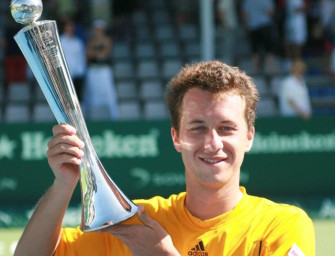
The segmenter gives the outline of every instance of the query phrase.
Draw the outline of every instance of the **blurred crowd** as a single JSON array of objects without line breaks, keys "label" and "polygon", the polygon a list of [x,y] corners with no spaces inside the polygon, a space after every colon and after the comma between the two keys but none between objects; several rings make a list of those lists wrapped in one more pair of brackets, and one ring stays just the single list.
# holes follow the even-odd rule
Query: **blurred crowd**
[{"label": "blurred crowd", "polygon": [[[114,36],[129,37],[131,33],[129,24],[129,16],[136,6],[136,1],[123,1],[97,0],[88,1],[66,0],[45,0],[43,3],[43,13],[40,20],[45,20],[49,19],[56,20],[60,36],[60,40],[76,93],[85,115],[90,118],[94,119],[94,115],[98,113],[104,113],[104,118],[113,120],[118,119],[118,107],[113,75],[113,71],[111,67],[111,54]],[[4,88],[6,92],[9,86],[14,83],[19,83],[25,86],[35,80],[31,71],[27,63],[13,37],[23,27],[8,16],[8,24],[0,40],[0,46],[4,55],[4,71],[5,75]]]},{"label": "blurred crowd", "polygon": [[[266,65],[270,72],[275,72],[273,62],[273,55],[283,58],[284,70],[288,72],[292,61],[296,59],[301,59],[306,56],[321,55],[325,57],[323,65],[323,72],[334,75],[335,71],[333,67],[334,60],[329,57],[334,50],[335,6],[335,1],[331,0],[229,0],[216,0],[218,21],[222,26],[225,33],[234,31],[243,27],[247,31],[252,51],[253,67],[255,71],[259,71],[260,52],[265,54]],[[234,43],[230,43],[230,50],[234,47]],[[232,39],[227,36],[228,40]]]},{"label": "blurred crowd", "polygon": [[[324,73],[334,76],[335,72],[334,65],[335,61],[333,57],[335,40],[335,0],[217,0],[213,0],[216,13],[216,25],[221,27],[221,32],[225,41],[222,49],[229,60],[233,63],[238,64],[237,56],[236,41],[241,30],[246,31],[252,54],[253,71],[257,72],[261,71],[261,60],[263,57],[268,72],[276,72],[274,64],[274,57],[279,57],[283,59],[283,65],[284,71],[289,72],[291,62],[296,59],[313,56],[324,56],[324,60],[322,68]],[[177,22],[180,24],[187,22],[198,22],[199,17],[197,7],[197,1],[181,0],[177,9]]]},{"label": "blurred crowd", "polygon": [[[296,63],[300,62],[300,68],[304,71],[308,70],[304,62],[304,58],[316,56],[322,56],[321,70],[322,74],[332,77],[335,84],[335,0],[212,0],[215,8],[217,33],[222,33],[223,43],[221,50],[226,62],[235,65],[239,65],[239,51],[236,47],[240,32],[245,31],[250,48],[250,57],[253,74],[276,74],[283,72],[289,76],[296,68]],[[111,119],[118,119],[118,106],[111,63],[111,52],[113,48],[113,40],[134,40],[134,28],[130,18],[133,12],[145,7],[145,1],[138,1],[125,0],[121,1],[101,0],[82,1],[78,0],[45,0],[42,19],[56,19],[59,27],[60,37],[77,94],[86,114],[90,115],[108,110]],[[23,82],[33,78],[24,59],[12,36],[21,29],[20,25],[9,19],[8,25],[0,41],[4,54],[5,88],[14,82]],[[199,24],[199,2],[190,0],[174,0],[175,23],[180,26],[188,23]],[[280,69],[276,66],[275,61],[278,57],[282,60]]]}]

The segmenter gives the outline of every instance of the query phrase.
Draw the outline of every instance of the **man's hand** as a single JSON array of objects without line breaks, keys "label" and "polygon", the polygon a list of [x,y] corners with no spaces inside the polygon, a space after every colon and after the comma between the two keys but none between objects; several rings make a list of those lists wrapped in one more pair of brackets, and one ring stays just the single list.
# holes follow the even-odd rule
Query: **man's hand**
[{"label": "man's hand", "polygon": [[67,124],[61,124],[53,126],[53,138],[49,141],[47,154],[48,162],[54,173],[55,177],[55,182],[59,183],[62,185],[67,184],[67,185],[71,184],[71,186],[75,185],[78,181],[80,175],[78,166],[80,165],[83,154],[84,143],[77,137],[75,128]]},{"label": "man's hand", "polygon": [[180,256],[177,250],[174,246],[172,240],[170,236],[157,221],[148,216],[144,209],[143,205],[139,205],[138,212],[138,216],[139,220],[144,224],[142,225],[124,225],[120,224],[104,229],[103,232],[108,232],[121,240],[131,251],[134,256]]}]

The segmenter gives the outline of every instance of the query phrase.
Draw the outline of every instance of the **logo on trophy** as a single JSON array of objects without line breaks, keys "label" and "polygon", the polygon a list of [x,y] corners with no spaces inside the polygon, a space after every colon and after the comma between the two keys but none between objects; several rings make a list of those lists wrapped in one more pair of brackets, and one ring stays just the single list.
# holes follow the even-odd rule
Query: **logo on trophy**
[{"label": "logo on trophy", "polygon": [[40,17],[42,13],[43,7],[41,0],[12,0],[10,4],[11,13],[16,22],[25,25],[14,37],[29,65],[58,123],[67,123],[75,127],[78,135],[85,144],[83,161],[80,167],[80,175],[82,214],[81,229],[86,232],[97,230],[119,223],[133,216],[137,211],[137,206],[130,200],[123,193],[109,176],[100,161],[93,147],[73,84],[60,42],[56,22],[48,20],[42,21],[37,21]]}]

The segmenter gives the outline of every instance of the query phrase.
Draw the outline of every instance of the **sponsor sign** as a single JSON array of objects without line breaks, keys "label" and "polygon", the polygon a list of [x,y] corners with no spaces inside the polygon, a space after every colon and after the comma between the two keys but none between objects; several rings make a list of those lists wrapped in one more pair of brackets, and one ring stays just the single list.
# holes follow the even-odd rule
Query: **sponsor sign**
[{"label": "sponsor sign", "polygon": [[[335,117],[321,117],[306,121],[298,119],[267,118],[257,120],[255,140],[252,150],[246,155],[244,163],[241,169],[241,184],[247,188],[248,193],[273,198],[297,198],[297,204],[300,198],[312,198],[316,199],[306,207],[316,208],[318,213],[326,217],[335,217],[335,211],[335,167],[334,163],[335,149]],[[166,196],[185,190],[185,181],[183,165],[179,154],[174,149],[170,135],[170,121],[125,121],[123,122],[107,122],[87,123],[93,144],[102,163],[112,178],[129,198],[146,198],[156,195]],[[52,183],[53,179],[53,174],[48,165],[46,157],[47,143],[52,135],[52,124],[2,124],[0,128],[0,205],[34,205]],[[76,204],[80,203],[80,193],[78,185],[71,203]],[[318,198],[330,198],[323,200]],[[5,214],[2,218],[6,220]]]}]

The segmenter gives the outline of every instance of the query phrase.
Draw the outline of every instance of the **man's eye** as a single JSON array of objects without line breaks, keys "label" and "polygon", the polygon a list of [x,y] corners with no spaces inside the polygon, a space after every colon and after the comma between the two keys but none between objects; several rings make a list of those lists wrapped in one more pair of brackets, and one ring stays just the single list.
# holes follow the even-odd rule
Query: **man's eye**
[{"label": "man's eye", "polygon": [[221,130],[226,131],[232,131],[233,129],[234,128],[229,126],[225,126],[221,128]]},{"label": "man's eye", "polygon": [[190,129],[193,131],[202,131],[206,129],[205,127],[199,126],[200,127],[194,127]]}]

